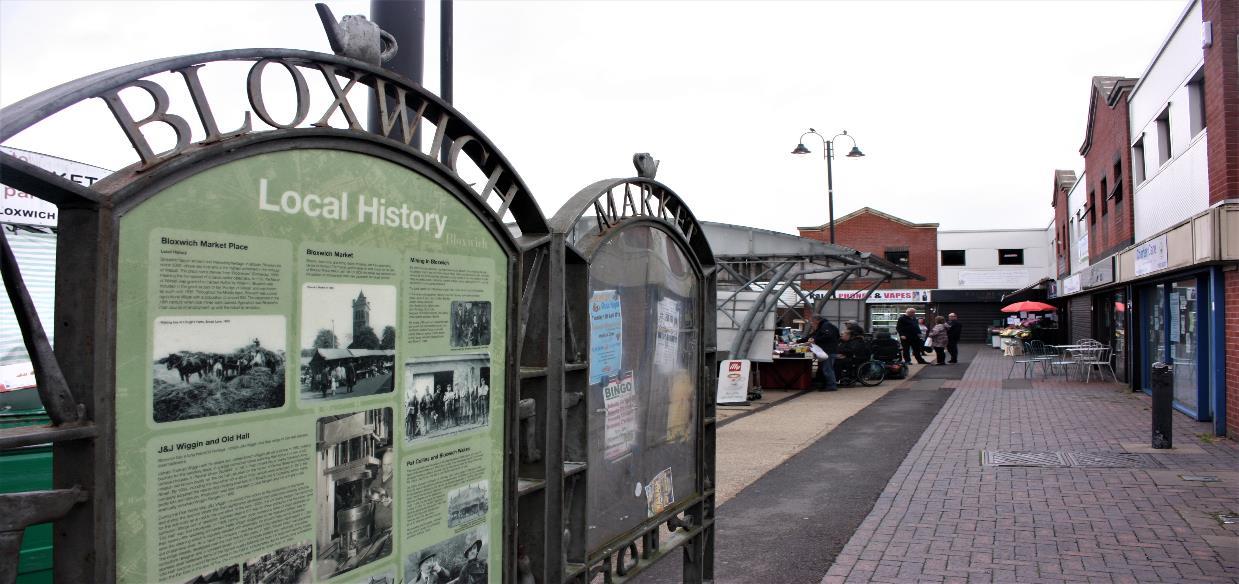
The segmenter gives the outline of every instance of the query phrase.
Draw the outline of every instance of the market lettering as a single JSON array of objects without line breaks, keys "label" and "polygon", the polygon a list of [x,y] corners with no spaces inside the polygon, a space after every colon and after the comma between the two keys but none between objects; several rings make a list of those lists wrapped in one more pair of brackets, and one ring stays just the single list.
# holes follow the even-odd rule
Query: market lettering
[{"label": "market lettering", "polygon": [[[425,232],[439,239],[443,236],[448,218],[442,215],[411,209],[403,203],[398,207],[388,205],[386,199],[361,194],[357,196],[357,211],[355,217],[358,222]],[[338,196],[320,195],[309,193],[303,194],[293,190],[284,191],[276,201],[270,193],[268,179],[259,179],[258,192],[259,210],[289,214],[303,214],[310,217],[347,221],[349,217],[349,193],[343,192]]]},{"label": "market lettering", "polygon": [[306,248],[306,254],[313,256],[327,256],[345,259],[354,257],[354,252],[328,251],[323,251]]}]

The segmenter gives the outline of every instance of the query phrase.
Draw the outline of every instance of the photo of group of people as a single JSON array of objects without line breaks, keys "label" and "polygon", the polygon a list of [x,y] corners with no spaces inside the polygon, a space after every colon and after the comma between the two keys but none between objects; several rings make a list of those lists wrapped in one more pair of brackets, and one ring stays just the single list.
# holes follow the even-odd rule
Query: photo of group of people
[{"label": "photo of group of people", "polygon": [[490,344],[491,330],[491,301],[464,301],[458,300],[451,302],[450,311],[450,346],[454,348],[486,346]]},{"label": "photo of group of people", "polygon": [[412,584],[485,584],[488,580],[488,527],[484,524],[409,555],[405,559],[405,582]]},{"label": "photo of group of people", "polygon": [[490,358],[487,353],[411,360],[405,364],[405,439],[407,443],[485,427],[489,424],[490,402]]}]

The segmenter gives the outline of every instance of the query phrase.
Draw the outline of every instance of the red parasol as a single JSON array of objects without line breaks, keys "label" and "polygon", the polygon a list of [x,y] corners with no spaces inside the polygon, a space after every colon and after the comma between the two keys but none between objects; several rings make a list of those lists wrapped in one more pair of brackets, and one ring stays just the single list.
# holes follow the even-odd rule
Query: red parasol
[{"label": "red parasol", "polygon": [[1041,302],[1031,301],[1017,302],[1002,308],[1001,311],[1006,313],[1027,312],[1044,312],[1057,311],[1056,307]]}]

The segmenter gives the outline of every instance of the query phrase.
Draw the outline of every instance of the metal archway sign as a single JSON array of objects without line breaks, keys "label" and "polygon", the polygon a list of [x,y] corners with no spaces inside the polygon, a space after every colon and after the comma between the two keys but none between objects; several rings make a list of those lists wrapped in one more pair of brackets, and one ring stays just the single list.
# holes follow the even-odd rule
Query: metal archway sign
[{"label": "metal archway sign", "polygon": [[[56,521],[54,574],[58,581],[137,582],[283,577],[409,579],[424,571],[460,574],[490,582],[515,580],[516,432],[524,331],[527,281],[546,254],[548,226],[526,186],[493,144],[454,109],[408,80],[359,61],[304,51],[245,49],[151,61],[93,75],[25,99],[1,111],[0,142],[79,102],[101,98],[136,153],[139,162],[87,188],[1,154],[2,181],[59,206],[55,352],[43,334],[6,243],[3,272],[35,364],[40,396],[54,425],[0,431],[0,449],[53,442],[54,490],[0,496],[0,542],[8,559],[26,524]],[[215,115],[201,72],[220,62],[249,63],[245,81],[232,87],[251,106],[230,130]],[[348,97],[362,85],[379,92],[382,133],[363,131]],[[279,70],[293,87],[283,108],[265,91]],[[124,96],[137,94],[154,104],[148,116],[134,114]],[[156,126],[173,134],[172,148],[158,153],[151,137]],[[425,152],[409,146],[418,127],[434,133]],[[311,84],[331,98],[321,111],[312,111]],[[179,110],[168,95],[178,92],[190,96]]]},{"label": "metal archway sign", "polygon": [[677,549],[682,549],[682,579],[687,583],[713,580],[715,408],[714,398],[716,358],[714,311],[716,265],[700,225],[678,195],[657,181],[644,178],[602,180],[580,191],[550,220],[555,248],[564,248],[564,256],[552,262],[554,272],[563,274],[566,367],[563,376],[565,471],[547,479],[561,491],[548,504],[563,508],[563,538],[552,542],[567,561],[563,571],[570,582],[624,582]]}]

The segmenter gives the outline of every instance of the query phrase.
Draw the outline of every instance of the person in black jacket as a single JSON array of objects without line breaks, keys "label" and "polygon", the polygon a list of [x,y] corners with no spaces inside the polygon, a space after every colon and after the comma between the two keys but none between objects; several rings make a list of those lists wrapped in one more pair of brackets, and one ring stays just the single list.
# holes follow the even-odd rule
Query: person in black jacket
[{"label": "person in black jacket", "polygon": [[896,328],[902,344],[902,356],[905,363],[910,363],[913,356],[919,364],[928,364],[922,356],[923,344],[920,334],[920,327],[916,318],[916,309],[908,308],[903,316],[899,317],[896,323]]},{"label": "person in black jacket", "polygon": [[962,325],[955,313],[949,313],[947,322],[948,328],[948,338],[947,351],[949,354],[949,359],[948,363],[958,363],[958,345],[962,329]]},{"label": "person in black jacket", "polygon": [[835,374],[836,380],[841,379],[858,365],[869,360],[870,348],[859,331],[859,327],[846,326],[842,332],[835,361]]},{"label": "person in black jacket", "polygon": [[814,387],[824,391],[833,391],[838,389],[833,367],[834,357],[838,350],[839,334],[838,328],[821,315],[815,315],[811,318],[812,330],[809,336],[800,339],[801,342],[811,341],[825,352],[828,357],[819,361]]}]

